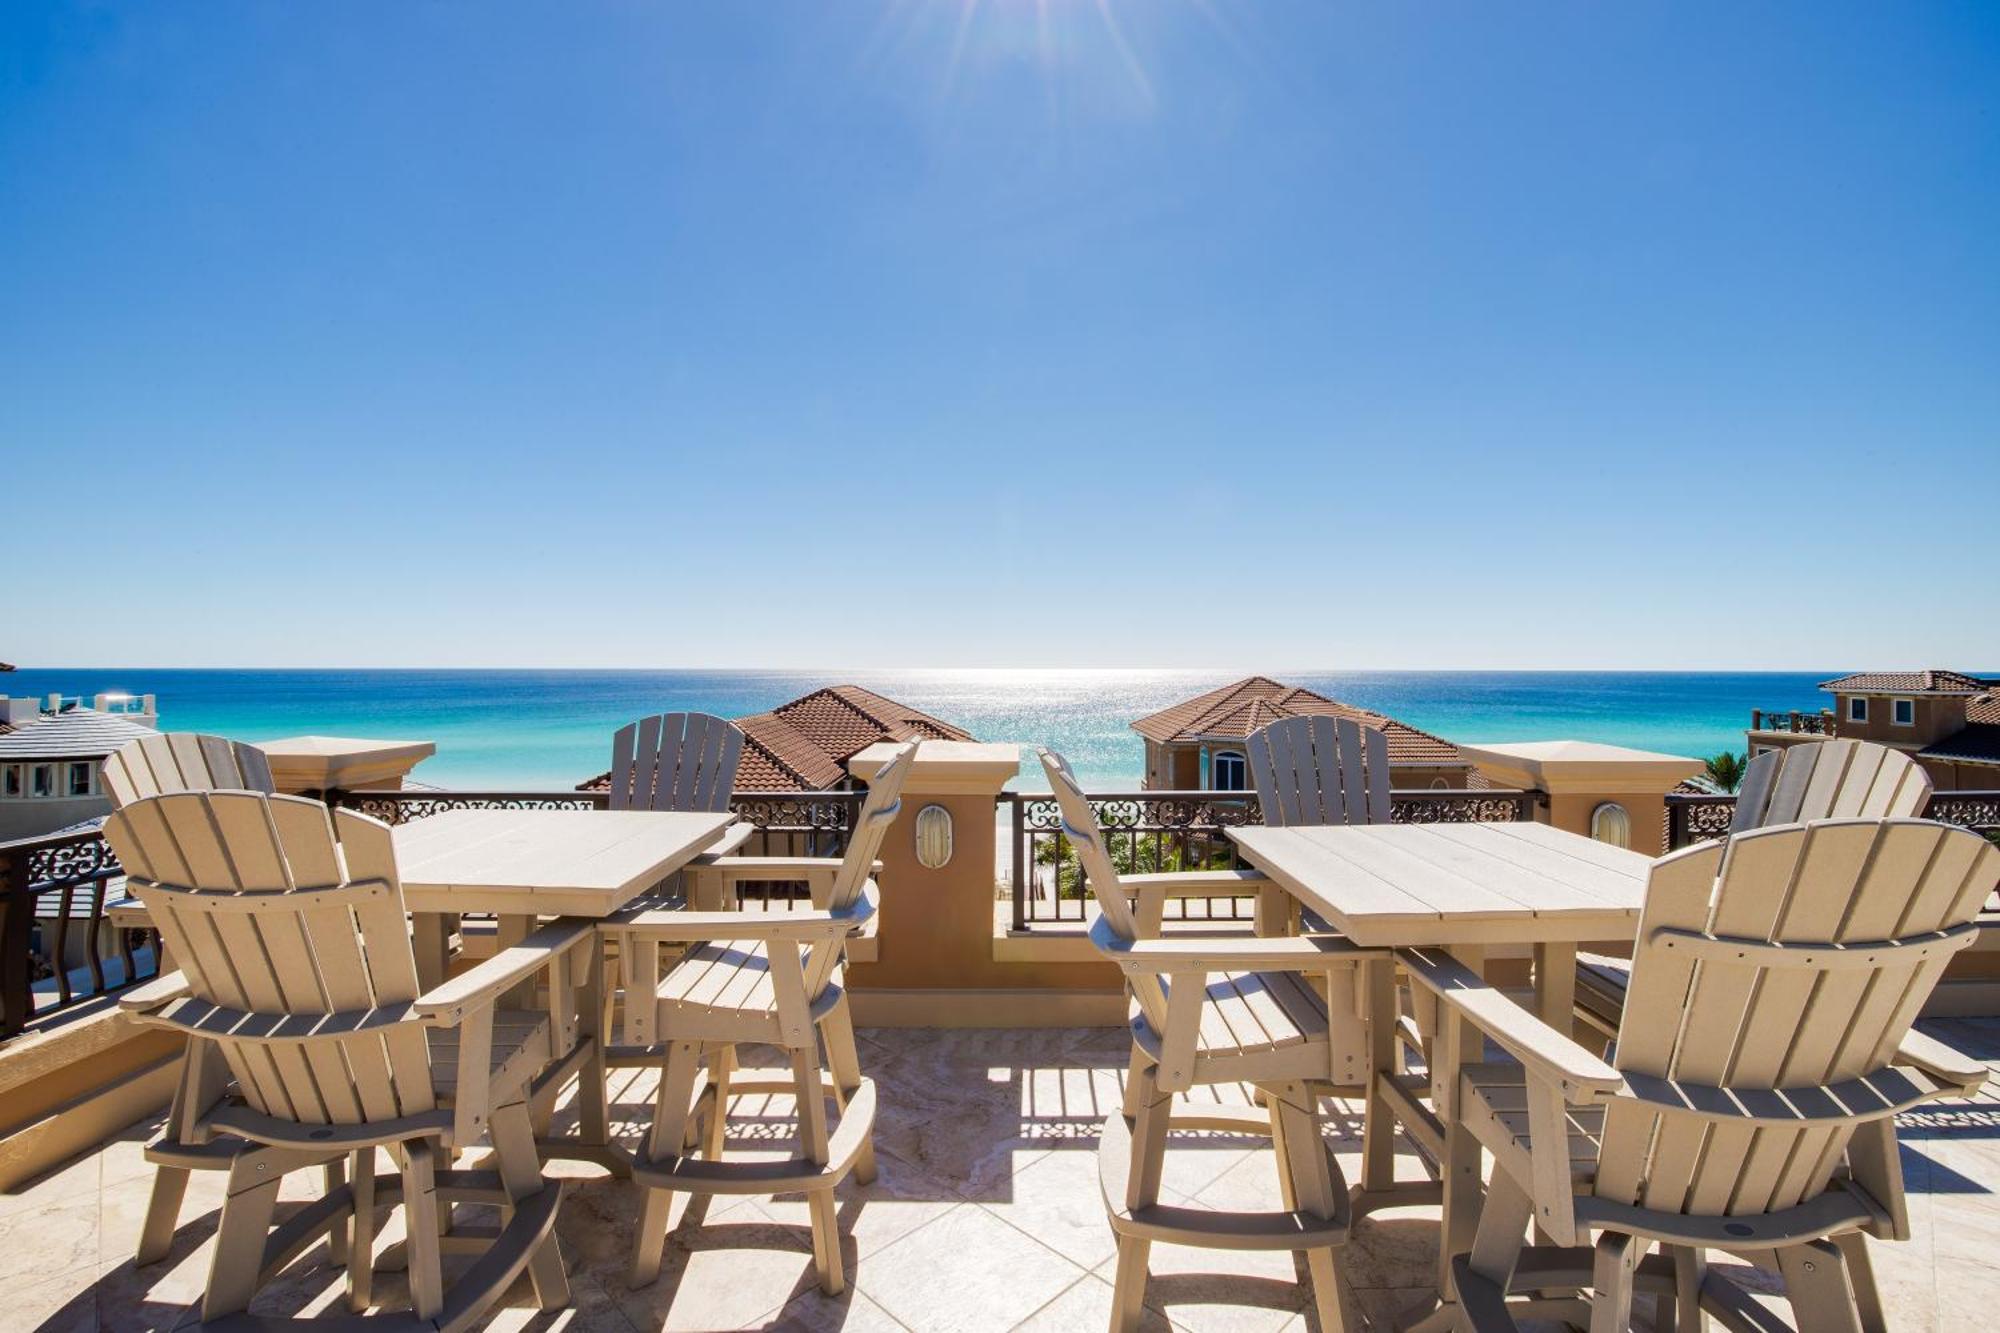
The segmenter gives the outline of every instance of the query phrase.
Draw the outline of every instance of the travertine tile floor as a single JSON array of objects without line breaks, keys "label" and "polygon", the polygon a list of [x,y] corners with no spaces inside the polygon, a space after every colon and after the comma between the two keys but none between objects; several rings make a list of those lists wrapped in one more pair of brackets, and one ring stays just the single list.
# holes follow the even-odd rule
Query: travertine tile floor
[{"label": "travertine tile floor", "polygon": [[[602,1330],[705,1329],[1103,1329],[1108,1318],[1113,1241],[1103,1219],[1093,1156],[1099,1124],[1117,1103],[1127,1043],[1121,1031],[866,1031],[863,1062],[880,1087],[877,1183],[840,1191],[850,1291],[837,1301],[819,1296],[812,1275],[803,1201],[720,1198],[673,1234],[662,1280],[637,1292],[624,1283],[637,1190],[584,1166],[557,1165],[569,1180],[559,1228],[572,1273],[573,1307],[547,1316],[518,1305],[494,1316],[490,1328]],[[139,1271],[130,1260],[152,1173],[139,1154],[155,1125],[143,1122],[95,1152],[0,1200],[0,1329],[160,1330],[193,1323],[221,1192],[220,1174],[197,1175],[171,1258]],[[1894,1327],[1912,1330],[1977,1328],[2000,1312],[2000,1092],[1972,1104],[1946,1103],[1905,1119],[1903,1139],[1916,1239],[1875,1251]],[[1159,1247],[1148,1295],[1159,1330],[1299,1330],[1314,1324],[1290,1258]],[[1431,1301],[1438,1227],[1432,1215],[1409,1209],[1363,1218],[1341,1260],[1350,1328],[1384,1328]],[[1166,1177],[1172,1195],[1213,1205],[1269,1207],[1276,1193],[1271,1157],[1251,1140],[1176,1138]],[[339,1312],[340,1280],[321,1245],[260,1296],[256,1310],[275,1314]],[[789,1103],[744,1097],[737,1103],[731,1148],[780,1147]],[[2000,1020],[1950,1020],[1928,1025],[1939,1037],[2000,1066]],[[637,1075],[614,1089],[621,1116],[634,1132],[647,1109],[646,1082]],[[1352,1174],[1359,1121],[1337,1116],[1328,1125]],[[383,1300],[401,1299],[401,1283],[387,1274],[377,1284]]]}]

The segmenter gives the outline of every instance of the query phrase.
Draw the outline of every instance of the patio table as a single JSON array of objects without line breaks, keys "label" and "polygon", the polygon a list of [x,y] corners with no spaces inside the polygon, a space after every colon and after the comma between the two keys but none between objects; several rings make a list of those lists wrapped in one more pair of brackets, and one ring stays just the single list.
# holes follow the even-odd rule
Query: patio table
[{"label": "patio table", "polygon": [[[1577,945],[1586,942],[1630,942],[1637,930],[1650,858],[1535,822],[1230,828],[1227,832],[1247,860],[1356,944],[1366,947],[1442,947],[1482,973],[1490,946],[1512,944],[1532,947],[1537,1008],[1544,1021],[1564,1026],[1573,1010]],[[1449,1255],[1469,1249],[1480,1200],[1480,1150],[1469,1134],[1451,1132],[1460,1062],[1480,1058],[1477,1035],[1460,1019],[1432,1020],[1428,1109],[1418,1098],[1420,1084],[1396,1069],[1393,964],[1370,964],[1367,997],[1371,1059],[1361,1180],[1355,1191],[1355,1209],[1440,1201],[1443,1208],[1440,1291],[1449,1292]],[[1441,1185],[1395,1183],[1391,1132],[1397,1120],[1435,1156],[1441,1168]]]},{"label": "patio table", "polygon": [[[445,979],[451,917],[486,911],[498,915],[500,948],[523,939],[544,916],[602,918],[615,913],[675,873],[724,836],[735,817],[728,813],[506,809],[450,810],[394,828],[393,837],[406,906],[411,914],[420,983],[427,989]],[[593,948],[579,1008],[577,1046],[557,1058],[580,1069],[582,1084],[578,1138],[543,1143],[546,1154],[595,1161],[621,1172],[629,1168],[610,1141],[601,1022],[604,962],[601,941]]]}]

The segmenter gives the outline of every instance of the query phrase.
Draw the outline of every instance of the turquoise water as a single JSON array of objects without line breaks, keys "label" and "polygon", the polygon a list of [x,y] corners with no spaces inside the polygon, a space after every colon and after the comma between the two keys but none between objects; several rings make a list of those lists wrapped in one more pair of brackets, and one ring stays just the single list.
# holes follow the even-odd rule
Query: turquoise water
[{"label": "turquoise water", "polygon": [[[1143,753],[1130,721],[1232,679],[1238,674],[1172,671],[951,671],[853,672],[400,670],[206,670],[91,667],[23,670],[0,677],[0,692],[18,695],[85,694],[114,690],[157,694],[163,729],[217,732],[251,741],[308,733],[434,741],[439,753],[418,768],[416,779],[438,786],[545,789],[570,786],[608,767],[610,735],[622,723],[649,712],[691,708],[731,716],[763,710],[826,684],[855,682],[962,726],[984,740],[1046,743],[1066,753],[1086,782],[1103,790],[1139,784]],[[1815,686],[1841,670],[1806,673],[1448,672],[1284,672],[1278,677],[1462,742],[1583,738],[1691,756],[1743,748],[1750,709],[1817,709],[1829,701]],[[1036,772],[1025,786],[1044,785]]]}]

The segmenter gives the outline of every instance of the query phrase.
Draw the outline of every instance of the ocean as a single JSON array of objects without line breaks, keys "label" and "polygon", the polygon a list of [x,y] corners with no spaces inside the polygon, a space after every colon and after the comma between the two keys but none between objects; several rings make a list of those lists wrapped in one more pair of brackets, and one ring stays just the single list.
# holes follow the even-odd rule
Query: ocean
[{"label": "ocean", "polygon": [[[558,789],[571,786],[609,767],[610,736],[621,724],[648,713],[685,708],[731,716],[760,711],[827,684],[857,683],[961,726],[983,740],[1048,744],[1066,754],[1087,785],[1103,790],[1137,787],[1143,765],[1142,744],[1128,724],[1141,716],[1239,677],[1237,673],[1107,670],[917,670],[909,671],[241,670],[78,667],[24,669],[0,676],[0,694],[155,693],[163,729],[214,732],[253,742],[303,733],[433,741],[438,752],[413,774],[424,784],[460,788]],[[1829,701],[1816,685],[1842,671],[1806,673],[1576,672],[1272,672],[1278,678],[1461,742],[1582,739],[1695,756],[1741,749],[1752,708],[1817,710]],[[1031,764],[1018,785],[1033,790],[1045,785]]]}]

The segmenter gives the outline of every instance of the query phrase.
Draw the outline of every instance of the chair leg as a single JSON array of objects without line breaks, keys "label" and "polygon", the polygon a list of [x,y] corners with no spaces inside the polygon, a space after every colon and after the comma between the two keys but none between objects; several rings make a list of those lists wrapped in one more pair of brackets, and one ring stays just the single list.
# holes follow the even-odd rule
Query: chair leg
[{"label": "chair leg", "polygon": [[[830,1160],[830,1144],[823,1086],[816,1047],[794,1050],[791,1054],[797,1105],[800,1158],[823,1168]],[[815,1267],[823,1293],[838,1296],[844,1287],[844,1273],[832,1188],[809,1190]]]},{"label": "chair leg", "polygon": [[136,1264],[143,1266],[164,1259],[170,1250],[191,1172],[188,1168],[163,1165],[157,1168],[148,1207],[135,1258]]},{"label": "chair leg", "polygon": [[[839,1104],[843,1112],[862,1079],[851,1009],[844,993],[822,1023],[822,1033],[827,1052],[828,1065],[839,1093]],[[877,1172],[871,1129],[870,1136],[862,1145],[852,1170],[857,1183],[865,1185],[874,1182]]]},{"label": "chair leg", "polygon": [[[696,1042],[679,1041],[672,1043],[660,1081],[647,1153],[648,1160],[655,1161],[679,1152],[684,1139],[700,1048]],[[636,1234],[630,1285],[636,1288],[651,1284],[659,1275],[672,1203],[673,1191],[648,1185],[644,1187],[644,1203]]]},{"label": "chair leg", "polygon": [[1133,1235],[1120,1235],[1117,1240],[1118,1247],[1114,1289],[1114,1303],[1110,1326],[1112,1333],[1135,1333],[1140,1327],[1143,1315],[1143,1298],[1147,1281],[1151,1240]]},{"label": "chair leg", "polygon": [[[346,1221],[334,1226],[328,1233],[329,1256],[333,1266],[345,1266],[349,1258],[349,1238],[350,1226]],[[324,1164],[322,1170],[324,1189],[330,1197],[346,1183],[345,1158],[336,1158]]]},{"label": "chair leg", "polygon": [[[1669,1246],[1668,1251],[1673,1260],[1675,1273],[1675,1287],[1670,1306],[1661,1306],[1662,1311],[1671,1308],[1673,1314],[1672,1333],[1703,1333],[1707,1326],[1707,1320],[1701,1306],[1701,1290],[1706,1277],[1707,1264],[1704,1252],[1693,1247]],[[1669,1325],[1663,1317],[1655,1322],[1663,1329]]]},{"label": "chair leg", "polygon": [[256,1291],[283,1172],[268,1169],[281,1160],[274,1151],[251,1149],[238,1154],[231,1166],[228,1188],[214,1244],[214,1252],[201,1315],[204,1322],[245,1311]]},{"label": "chair leg", "polygon": [[441,1216],[435,1178],[437,1149],[429,1139],[409,1142],[404,1148],[403,1182],[407,1238],[406,1251],[413,1312],[421,1319],[434,1319],[442,1309],[442,1283],[440,1233]]},{"label": "chair leg", "polygon": [[1171,1094],[1160,1092],[1157,1083],[1158,1068],[1149,1059],[1135,1077],[1133,1085],[1137,1109],[1132,1132],[1132,1155],[1128,1178],[1126,1208],[1134,1211],[1157,1203],[1161,1185],[1172,1102]]},{"label": "chair leg", "polygon": [[[1268,1088],[1274,1125],[1282,1140],[1280,1177],[1285,1181],[1290,1207],[1322,1219],[1332,1217],[1337,1209],[1337,1186],[1319,1132],[1316,1097],[1303,1083],[1287,1083]],[[1304,1251],[1322,1333],[1342,1333],[1343,1319],[1338,1279],[1331,1246]]]},{"label": "chair leg", "polygon": [[352,1152],[349,1166],[354,1202],[347,1282],[349,1307],[355,1313],[363,1312],[372,1301],[372,1286],[376,1214],[375,1193],[375,1149],[369,1148]]},{"label": "chair leg", "polygon": [[[519,1204],[545,1189],[560,1189],[560,1185],[545,1179],[528,1108],[524,1103],[515,1102],[493,1111],[489,1125],[503,1187],[511,1201]],[[569,1301],[569,1290],[557,1236],[552,1230],[530,1258],[529,1272],[539,1307],[546,1311],[562,1308]]]},{"label": "chair leg", "polygon": [[1633,1298],[1633,1280],[1636,1267],[1645,1247],[1634,1237],[1628,1234],[1605,1232],[1595,1246],[1590,1333],[1627,1333],[1630,1327]]},{"label": "chair leg", "polygon": [[1493,1283],[1504,1293],[1512,1277],[1526,1242],[1526,1227],[1533,1208],[1532,1199],[1519,1182],[1503,1171],[1495,1170],[1482,1208],[1468,1264],[1473,1273]]},{"label": "chair leg", "polygon": [[1866,1233],[1851,1230],[1836,1237],[1835,1241],[1846,1263],[1858,1310],[1863,1333],[1887,1333],[1886,1316],[1876,1283]]},{"label": "chair leg", "polygon": [[1777,1252],[1778,1263],[1799,1328],[1817,1333],[1861,1333],[1862,1325],[1854,1288],[1840,1248],[1824,1240],[1782,1248]]},{"label": "chair leg", "polygon": [[710,1085],[713,1090],[710,1114],[701,1146],[703,1155],[710,1160],[722,1160],[726,1146],[727,1114],[730,1096],[729,1087],[736,1065],[735,1046],[725,1044],[710,1056],[708,1068]]},{"label": "chair leg", "polygon": [[1128,1071],[1125,1083],[1122,1113],[1128,1121],[1135,1120],[1138,1113],[1138,1102],[1141,1071],[1151,1064],[1151,1059],[1138,1044],[1134,1041],[1128,1063]]}]

